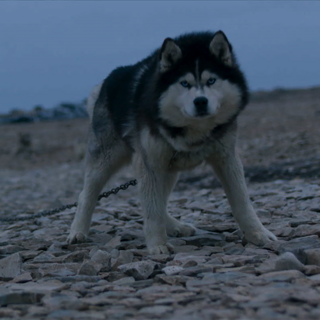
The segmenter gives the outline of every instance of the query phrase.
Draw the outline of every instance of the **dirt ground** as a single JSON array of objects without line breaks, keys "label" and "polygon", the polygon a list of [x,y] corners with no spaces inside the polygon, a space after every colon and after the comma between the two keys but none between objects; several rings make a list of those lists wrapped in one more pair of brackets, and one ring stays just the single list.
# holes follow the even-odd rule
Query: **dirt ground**
[{"label": "dirt ground", "polygon": [[[0,319],[170,319],[174,320],[219,319],[319,319],[320,315],[320,174],[320,87],[303,90],[278,90],[254,93],[251,102],[239,118],[238,149],[244,165],[251,199],[263,223],[278,236],[280,240],[261,249],[245,243],[233,219],[223,191],[208,167],[202,166],[190,172],[182,173],[170,201],[169,210],[173,215],[198,227],[195,238],[170,239],[174,247],[173,255],[148,256],[144,246],[137,194],[134,187],[97,205],[88,243],[83,245],[67,245],[66,238],[74,210],[69,210],[56,216],[11,224],[1,223],[0,231]],[[76,201],[82,186],[84,158],[88,119],[55,122],[6,125],[0,126],[0,217],[23,216]],[[111,187],[134,177],[129,167],[115,178]]]}]

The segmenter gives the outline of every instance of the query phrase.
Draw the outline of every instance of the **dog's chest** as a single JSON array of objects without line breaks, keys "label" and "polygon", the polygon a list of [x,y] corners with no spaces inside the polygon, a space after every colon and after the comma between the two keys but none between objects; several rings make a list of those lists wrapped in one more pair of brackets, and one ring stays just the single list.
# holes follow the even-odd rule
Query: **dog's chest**
[{"label": "dog's chest", "polygon": [[186,134],[182,136],[178,136],[174,138],[166,136],[165,138],[173,148],[174,150],[169,162],[169,168],[180,170],[185,170],[190,169],[201,164],[213,151],[213,137],[208,130],[198,130],[198,132],[191,132],[193,131],[186,132]]},{"label": "dog's chest", "polygon": [[201,164],[206,158],[209,154],[210,152],[210,148],[204,148],[195,152],[175,151],[169,162],[169,169],[180,170],[178,171],[184,170],[188,170],[193,168]]},{"label": "dog's chest", "polygon": [[[192,153],[192,155],[183,156],[189,158],[198,158],[198,154],[198,153],[207,153],[213,138],[212,134],[213,126],[208,127],[204,126],[202,127],[200,126],[195,128],[183,128],[179,134],[172,134],[172,131],[165,130],[162,128],[160,128],[160,132],[165,140],[178,152]],[[197,154],[193,154],[193,153],[197,153]]]}]

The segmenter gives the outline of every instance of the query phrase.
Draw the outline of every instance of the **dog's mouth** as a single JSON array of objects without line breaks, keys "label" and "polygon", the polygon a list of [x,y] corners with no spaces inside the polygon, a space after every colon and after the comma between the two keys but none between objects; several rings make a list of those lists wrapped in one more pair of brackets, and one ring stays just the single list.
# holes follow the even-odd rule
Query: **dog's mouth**
[{"label": "dog's mouth", "polygon": [[182,113],[185,118],[196,121],[199,121],[210,118],[214,118],[217,114],[218,112],[211,113],[206,110],[207,111],[199,111],[194,114],[190,114],[184,110],[182,110]]}]

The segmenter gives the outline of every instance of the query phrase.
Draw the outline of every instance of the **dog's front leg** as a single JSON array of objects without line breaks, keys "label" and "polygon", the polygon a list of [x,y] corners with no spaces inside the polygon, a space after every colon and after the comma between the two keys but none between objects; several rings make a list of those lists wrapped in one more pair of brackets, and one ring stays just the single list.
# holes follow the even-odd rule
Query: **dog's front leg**
[{"label": "dog's front leg", "polygon": [[215,142],[215,153],[207,159],[208,163],[212,166],[222,185],[225,191],[230,204],[235,219],[239,225],[247,240],[257,245],[263,245],[271,240],[278,240],[275,236],[262,225],[253,208],[249,198],[245,181],[243,169],[241,162],[237,154],[235,148],[236,134],[235,129],[228,133],[220,139]]},{"label": "dog's front leg", "polygon": [[134,167],[138,182],[140,198],[144,219],[144,229],[147,247],[150,254],[162,254],[160,253],[168,254],[169,252],[170,245],[167,244],[167,236],[166,227],[168,220],[167,211],[167,201],[173,185],[176,179],[176,173],[169,172],[157,166],[153,166],[144,159],[139,154],[135,154],[134,159]]}]

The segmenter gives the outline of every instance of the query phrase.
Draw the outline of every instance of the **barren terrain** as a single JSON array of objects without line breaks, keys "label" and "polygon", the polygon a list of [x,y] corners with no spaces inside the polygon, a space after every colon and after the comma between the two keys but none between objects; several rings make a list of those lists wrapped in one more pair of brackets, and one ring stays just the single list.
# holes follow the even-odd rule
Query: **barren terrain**
[{"label": "barren terrain", "polygon": [[[158,319],[177,320],[222,319],[320,319],[320,87],[302,90],[279,90],[255,93],[250,104],[239,118],[238,149],[244,165],[251,199],[263,224],[277,235],[279,240],[262,248],[246,243],[233,219],[223,191],[209,168],[202,166],[190,172],[182,173],[170,200],[169,211],[173,215],[198,227],[196,236],[187,238],[170,238],[174,254],[150,256],[145,249],[137,190],[133,187],[98,203],[96,208],[88,242],[80,245],[67,245],[66,239],[74,211],[70,210],[48,217],[12,223],[0,223],[0,319]],[[29,216],[36,212],[76,201],[83,182],[83,162],[88,121],[83,119],[57,122],[6,125],[0,126],[0,218]],[[108,184],[113,187],[134,177],[129,167]]]}]

